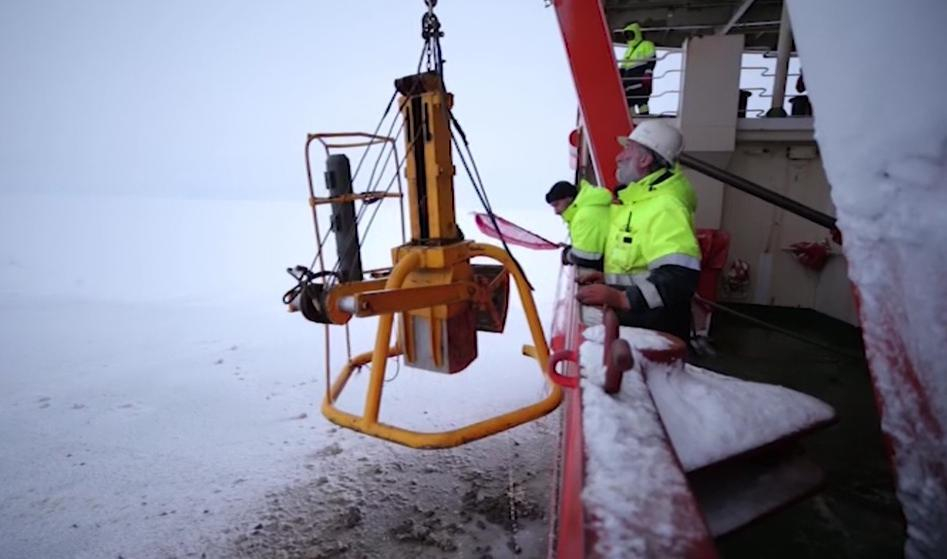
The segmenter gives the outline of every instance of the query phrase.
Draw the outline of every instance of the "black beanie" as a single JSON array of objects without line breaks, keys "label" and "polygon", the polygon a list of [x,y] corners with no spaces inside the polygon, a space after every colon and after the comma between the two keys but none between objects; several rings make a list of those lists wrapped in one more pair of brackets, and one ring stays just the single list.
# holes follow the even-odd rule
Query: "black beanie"
[{"label": "black beanie", "polygon": [[577,189],[572,183],[565,181],[559,181],[552,186],[545,197],[546,202],[550,203],[567,198],[575,198],[577,194]]}]

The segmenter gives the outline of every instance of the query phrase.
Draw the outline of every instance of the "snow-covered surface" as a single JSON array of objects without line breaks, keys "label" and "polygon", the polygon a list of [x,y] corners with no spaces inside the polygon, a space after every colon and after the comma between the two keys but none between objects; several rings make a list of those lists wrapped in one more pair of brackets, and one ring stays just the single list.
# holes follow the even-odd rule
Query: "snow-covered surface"
[{"label": "snow-covered surface", "polygon": [[[321,328],[285,311],[278,298],[290,285],[285,266],[309,263],[313,246],[301,151],[307,132],[374,129],[396,78],[414,69],[421,43],[417,28],[422,7],[389,2],[143,2],[0,2],[0,345],[0,554],[2,558],[240,556],[441,557],[454,547],[463,555],[505,554],[511,533],[527,558],[545,556],[545,499],[555,451],[556,416],[453,451],[415,452],[337,429],[317,413],[323,390]],[[548,55],[562,50],[554,12],[537,4],[441,2],[437,13],[449,34],[444,43],[456,116],[462,122],[496,211],[553,239],[563,238],[563,226],[541,201],[545,187],[570,175],[566,157],[575,104],[565,56]],[[481,362],[453,378],[390,367],[381,417],[425,429],[448,427],[536,401],[546,389],[534,363],[520,355],[520,344],[530,342],[514,302],[506,335],[481,336]],[[550,311],[553,284],[539,273],[558,267],[558,255],[518,254],[535,285],[539,312]],[[473,189],[459,177],[455,199],[467,237],[478,237],[464,210],[479,209]],[[396,238],[389,223],[375,223],[381,265]],[[353,327],[354,350],[371,347],[374,320]],[[342,407],[359,409],[365,374],[358,374],[346,393]],[[384,48],[356,37],[355,29],[385,30]],[[506,64],[510,50],[545,64],[528,67]],[[355,189],[366,189],[376,149],[369,156]],[[335,336],[332,371],[341,367],[343,337]],[[510,41],[484,44],[484,25]],[[322,186],[321,149],[315,148],[313,174]],[[513,502],[516,522],[504,522],[503,502]],[[500,82],[523,94],[514,104]],[[542,208],[536,215],[516,213],[515,207]],[[539,93],[545,103],[527,105]],[[520,34],[525,21],[535,33]]]},{"label": "snow-covered surface", "polygon": [[795,434],[832,419],[835,413],[830,406],[811,396],[780,386],[741,380],[687,364],[683,371],[673,369],[670,365],[654,364],[648,367],[647,382],[663,421],[685,470],[690,471]]},{"label": "snow-covered surface", "polygon": [[[545,557],[547,503],[558,423],[554,416],[456,450],[414,451],[336,428],[317,412],[324,390],[321,328],[284,309],[278,298],[292,282],[282,269],[311,257],[312,233],[306,202],[292,203],[144,199],[5,196],[0,205],[0,387],[0,556],[15,558],[80,557],[306,557],[336,555],[383,557],[503,554],[520,547],[524,557]],[[506,335],[481,335],[481,361],[453,377],[390,367],[381,419],[429,430],[450,427],[537,401],[546,389],[535,363],[520,355],[520,345],[530,341],[514,301]],[[517,253],[534,283],[539,311],[548,314],[554,289],[538,272],[558,264],[558,255]],[[373,319],[353,325],[353,350],[367,350],[375,336]],[[354,376],[342,406],[360,411],[367,374]],[[511,219],[530,221],[553,239],[560,230],[554,219],[512,213]],[[338,335],[333,353],[333,375],[341,364],[345,339]],[[366,256],[376,266],[387,254],[388,242]],[[475,230],[467,220],[461,224],[470,237]]]},{"label": "snow-covered surface", "polygon": [[[673,344],[667,337],[658,332],[646,329],[621,326],[619,335],[628,342],[632,348],[639,351],[645,349],[659,350],[670,349]],[[583,331],[583,336],[585,340],[594,342],[598,344],[603,344],[605,336],[605,329],[603,325],[596,325],[596,326],[588,328]]]},{"label": "snow-covered surface", "polygon": [[586,479],[582,497],[593,530],[597,537],[594,544],[595,556],[610,558],[685,557],[706,535],[706,528],[688,489],[686,480],[667,438],[641,373],[635,369],[625,374],[621,391],[612,397],[603,391],[605,369],[601,362],[601,344],[587,340],[580,347],[581,364],[585,380],[582,387],[583,427],[586,455]]},{"label": "snow-covered surface", "polygon": [[[663,349],[671,346],[667,338],[650,330],[622,327],[620,335],[632,346],[637,368],[642,369],[655,405],[685,471],[691,471],[778,440],[831,420],[835,411],[827,404],[811,396],[780,386],[742,380],[690,365],[654,363],[641,356],[641,349]],[[583,362],[602,363],[604,326],[586,329],[584,337],[592,343],[583,344]]]},{"label": "snow-covered surface", "polygon": [[[822,2],[794,0],[788,5],[815,114],[815,129],[844,240],[843,248],[860,301],[861,322],[871,373],[881,406],[882,428],[892,444],[898,492],[908,524],[907,557],[947,557],[947,302],[943,287],[947,269],[947,107],[943,100],[947,85],[943,62],[947,39],[942,27],[947,18],[947,4],[941,0],[917,0],[907,9],[900,4],[876,0],[842,0],[829,6]],[[879,48],[879,41],[896,48]]]},{"label": "snow-covered surface", "polygon": [[583,429],[586,446],[586,486],[582,497],[595,524],[596,552],[606,557],[684,556],[684,551],[699,542],[704,530],[703,521],[695,510],[682,471],[691,471],[759,447],[834,418],[833,408],[817,399],[783,387],[741,380],[689,365],[656,363],[645,359],[640,351],[671,348],[667,337],[649,330],[621,327],[620,336],[631,344],[636,366],[624,374],[620,392],[612,396],[604,393],[603,326],[586,328],[580,351],[583,378]]}]

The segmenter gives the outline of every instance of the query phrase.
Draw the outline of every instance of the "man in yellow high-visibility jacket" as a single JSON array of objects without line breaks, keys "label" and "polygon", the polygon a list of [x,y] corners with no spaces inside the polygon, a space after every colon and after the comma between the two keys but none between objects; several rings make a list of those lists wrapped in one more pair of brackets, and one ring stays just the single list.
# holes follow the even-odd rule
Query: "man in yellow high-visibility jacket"
[{"label": "man in yellow high-visibility jacket", "polygon": [[656,63],[656,51],[654,43],[643,38],[641,28],[638,23],[634,22],[626,26],[624,30],[627,43],[624,55],[619,65],[621,77],[629,108],[633,107],[638,115],[649,115],[648,101],[652,92],[652,81],[653,73]]},{"label": "man in yellow high-visibility jacket", "polygon": [[683,142],[679,131],[661,120],[649,120],[638,125],[629,137],[618,139],[624,147],[617,158],[617,180],[622,184],[617,193],[619,203],[612,206],[604,256],[604,274],[590,279],[603,279],[604,283],[583,286],[576,296],[582,304],[613,307],[623,325],[648,328],[673,334],[687,341],[690,333],[691,301],[698,282],[701,256],[693,224],[696,199],[693,189],[677,163]]},{"label": "man in yellow high-visibility jacket", "polygon": [[563,253],[563,264],[574,264],[580,268],[602,271],[604,250],[613,195],[608,189],[595,186],[582,179],[577,190],[571,182],[561,181],[554,184],[546,195],[546,201],[568,226],[571,244]]}]

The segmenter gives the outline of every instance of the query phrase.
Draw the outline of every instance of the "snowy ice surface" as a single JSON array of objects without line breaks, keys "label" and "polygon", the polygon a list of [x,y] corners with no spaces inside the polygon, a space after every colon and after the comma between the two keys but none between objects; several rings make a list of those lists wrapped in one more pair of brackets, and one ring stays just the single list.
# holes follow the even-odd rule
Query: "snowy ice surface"
[{"label": "snowy ice surface", "polygon": [[586,479],[583,491],[583,501],[597,538],[594,543],[596,556],[611,558],[686,556],[694,540],[701,538],[703,522],[695,505],[679,498],[690,493],[686,481],[667,439],[642,376],[636,369],[625,375],[620,393],[607,395],[602,388],[605,368],[601,363],[601,344],[586,340],[580,348],[582,370],[586,379],[582,386],[583,426],[586,455]]},{"label": "snowy ice surface", "polygon": [[[0,469],[0,556],[14,558],[81,557],[306,557],[344,553],[372,557],[440,557],[447,553],[503,555],[510,548],[523,548],[522,557],[545,557],[546,510],[558,423],[555,416],[458,449],[418,452],[335,428],[317,412],[323,393],[322,328],[285,311],[278,298],[291,283],[283,268],[312,258],[312,231],[305,202],[289,203],[156,199],[5,196],[0,205]],[[530,338],[514,302],[506,335],[481,335],[481,359],[461,374],[448,376],[390,367],[381,419],[429,430],[454,426],[536,401],[547,389],[535,363],[519,354]],[[558,254],[516,252],[535,285],[539,312],[549,315],[554,288],[538,273],[558,264]],[[353,325],[353,350],[360,351],[372,346],[374,319]],[[343,407],[360,410],[366,374],[352,379]],[[560,238],[559,224],[540,216],[508,216],[540,227],[543,235]],[[376,233],[385,243],[365,256],[371,265],[383,265],[391,237]],[[344,355],[343,337],[336,332],[332,372],[336,374]],[[459,213],[466,233],[473,238],[476,229]]]},{"label": "snowy ice surface", "polygon": [[[882,428],[892,445],[898,492],[908,524],[907,557],[947,557],[947,317],[947,299],[943,285],[947,270],[947,110],[943,99],[947,84],[942,55],[947,51],[947,38],[942,29],[947,17],[947,4],[941,0],[917,0],[907,9],[900,4],[878,0],[842,0],[832,3],[794,0],[788,5],[814,111],[816,133],[844,241],[843,247],[860,303],[861,324],[871,373],[881,406]],[[880,39],[895,48],[878,48]]]},{"label": "snowy ice surface", "polygon": [[[646,361],[639,352],[644,348],[658,349],[670,345],[664,336],[645,329],[622,327],[620,335],[631,344],[637,366],[647,362],[644,372],[647,384],[662,421],[685,471],[691,471],[775,441],[832,419],[835,411],[830,406],[811,396],[780,386],[742,380],[690,365],[678,369],[673,365]],[[602,363],[603,326],[586,329],[584,336],[590,343],[583,344],[583,362]]]}]

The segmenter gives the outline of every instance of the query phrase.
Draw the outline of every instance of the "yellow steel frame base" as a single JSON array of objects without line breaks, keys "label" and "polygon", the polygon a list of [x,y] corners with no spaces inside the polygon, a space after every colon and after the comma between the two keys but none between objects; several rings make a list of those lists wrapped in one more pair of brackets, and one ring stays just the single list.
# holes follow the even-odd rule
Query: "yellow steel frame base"
[{"label": "yellow steel frame base", "polygon": [[[562,388],[548,380],[549,394],[539,402],[453,430],[440,432],[418,432],[387,424],[378,421],[387,360],[402,353],[399,347],[389,347],[394,313],[380,314],[374,350],[355,356],[343,368],[339,376],[333,383],[322,404],[322,414],[337,425],[410,447],[432,449],[454,447],[489,436],[539,418],[554,410],[562,400]],[[501,263],[513,275],[529,326],[533,343],[532,347],[524,348],[524,353],[535,358],[542,374],[545,375],[549,355],[549,351],[535,305],[524,276],[507,253],[500,248],[489,245],[471,243],[469,257],[485,256]],[[371,371],[364,412],[361,416],[342,411],[334,405],[354,370],[371,362]],[[421,265],[422,256],[413,251],[398,261],[387,280],[385,288],[393,290],[401,288],[406,276]]]}]

